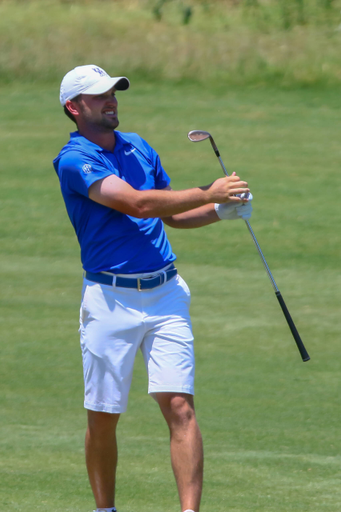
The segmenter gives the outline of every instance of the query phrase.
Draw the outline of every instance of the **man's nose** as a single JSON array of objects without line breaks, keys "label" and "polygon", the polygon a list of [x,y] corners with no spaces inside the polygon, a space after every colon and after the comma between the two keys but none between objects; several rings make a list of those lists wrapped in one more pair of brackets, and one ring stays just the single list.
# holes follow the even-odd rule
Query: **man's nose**
[{"label": "man's nose", "polygon": [[117,98],[114,96],[113,96],[109,98],[108,99],[106,102],[107,105],[115,105],[115,107],[118,103]]}]

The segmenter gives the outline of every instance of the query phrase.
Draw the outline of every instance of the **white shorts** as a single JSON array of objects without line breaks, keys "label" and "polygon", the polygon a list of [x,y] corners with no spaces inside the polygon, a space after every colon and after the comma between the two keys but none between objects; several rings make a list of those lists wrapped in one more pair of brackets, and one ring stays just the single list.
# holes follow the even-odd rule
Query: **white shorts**
[{"label": "white shorts", "polygon": [[85,393],[84,407],[91,410],[112,413],[121,413],[126,411],[135,357],[139,347],[142,352],[149,378],[148,393],[171,392],[194,394],[194,362],[193,337],[189,313],[190,293],[188,286],[180,276],[177,275],[168,282],[151,290],[140,291],[132,289],[104,285],[84,279],[80,315],[80,338],[83,362]]}]

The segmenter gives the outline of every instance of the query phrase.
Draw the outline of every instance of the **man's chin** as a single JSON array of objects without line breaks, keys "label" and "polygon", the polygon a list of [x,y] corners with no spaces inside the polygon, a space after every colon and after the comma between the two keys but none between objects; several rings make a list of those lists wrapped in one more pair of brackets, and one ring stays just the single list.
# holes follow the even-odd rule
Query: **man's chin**
[{"label": "man's chin", "polygon": [[101,127],[106,131],[111,131],[117,128],[119,124],[119,122],[116,118],[116,120],[105,120],[105,121],[101,123]]}]

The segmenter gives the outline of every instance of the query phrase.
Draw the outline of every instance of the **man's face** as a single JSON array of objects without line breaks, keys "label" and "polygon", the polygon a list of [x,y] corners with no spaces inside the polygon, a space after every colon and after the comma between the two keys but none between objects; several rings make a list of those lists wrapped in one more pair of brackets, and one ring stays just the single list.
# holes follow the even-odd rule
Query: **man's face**
[{"label": "man's face", "polygon": [[105,131],[105,132],[114,130],[119,124],[117,113],[117,107],[118,103],[115,94],[115,89],[113,88],[108,91],[100,95],[90,95],[82,94],[76,103],[79,116],[77,116],[77,121],[80,126],[87,126],[98,131]]}]

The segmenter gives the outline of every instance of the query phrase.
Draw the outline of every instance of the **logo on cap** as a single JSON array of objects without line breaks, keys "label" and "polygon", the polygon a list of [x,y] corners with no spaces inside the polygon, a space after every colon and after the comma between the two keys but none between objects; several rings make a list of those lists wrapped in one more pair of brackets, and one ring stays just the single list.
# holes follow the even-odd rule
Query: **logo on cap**
[{"label": "logo on cap", "polygon": [[95,68],[92,68],[94,72],[98,73],[101,76],[107,76],[107,74],[102,69],[98,67],[93,67]]}]

